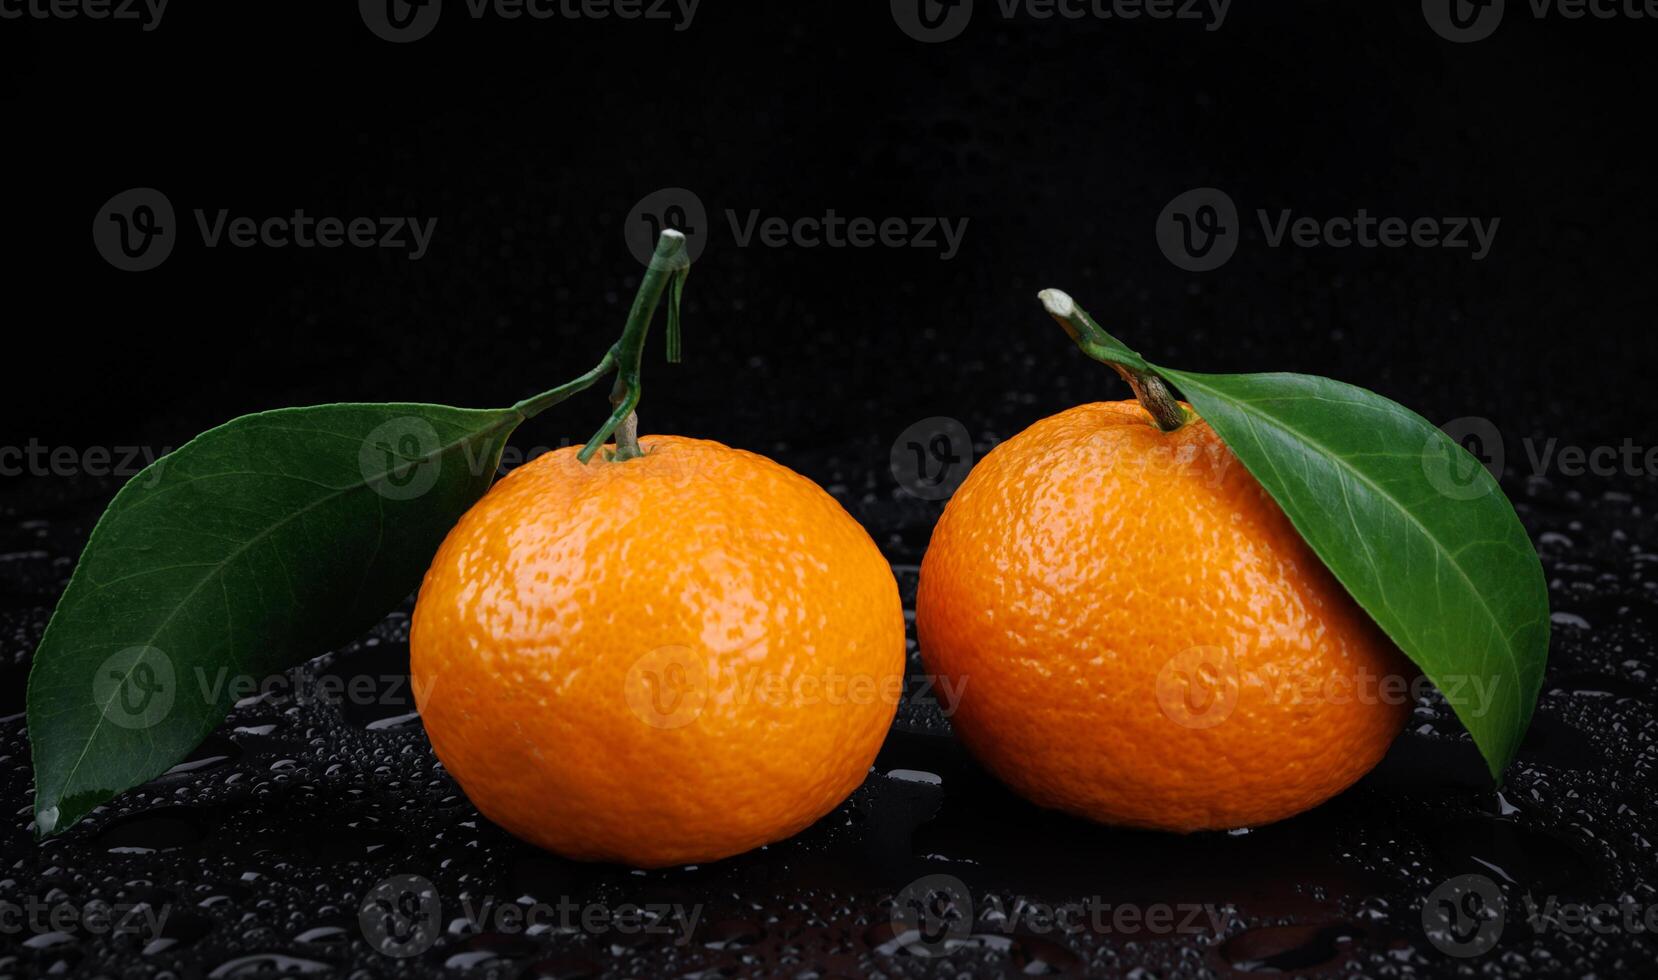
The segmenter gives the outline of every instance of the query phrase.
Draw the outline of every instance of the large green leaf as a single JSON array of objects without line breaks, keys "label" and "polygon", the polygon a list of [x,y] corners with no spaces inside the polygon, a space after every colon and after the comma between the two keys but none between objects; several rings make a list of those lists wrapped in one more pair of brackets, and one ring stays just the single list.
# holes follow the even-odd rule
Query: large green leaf
[{"label": "large green leaf", "polygon": [[1541,684],[1550,632],[1547,589],[1538,557],[1510,502],[1480,462],[1421,416],[1371,391],[1325,378],[1294,374],[1203,375],[1158,367],[1154,369],[1174,383],[1280,505],[1306,541],[1363,608],[1443,692],[1499,780],[1526,731]]},{"label": "large green leaf", "polygon": [[37,650],[29,679],[27,721],[34,753],[37,825],[42,833],[61,831],[115,794],[154,777],[186,756],[227,715],[239,679],[263,679],[360,635],[414,588],[446,533],[490,485],[508,434],[526,417],[519,409],[471,410],[421,404],[337,404],[248,415],[206,432],[138,474],[122,488],[96,527]]}]

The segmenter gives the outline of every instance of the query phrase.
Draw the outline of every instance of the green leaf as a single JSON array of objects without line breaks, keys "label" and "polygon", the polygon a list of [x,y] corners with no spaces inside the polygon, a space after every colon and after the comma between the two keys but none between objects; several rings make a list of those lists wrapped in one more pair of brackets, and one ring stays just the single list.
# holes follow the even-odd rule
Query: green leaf
[{"label": "green leaf", "polygon": [[261,680],[358,636],[415,588],[444,535],[491,484],[506,438],[525,417],[520,410],[469,410],[421,404],[340,404],[273,411],[239,418],[205,433],[142,471],[121,489],[95,528],[37,650],[29,679],[26,718],[34,755],[37,825],[43,835],[61,831],[114,795],[157,776],[191,752],[227,715],[240,681]]},{"label": "green leaf", "polygon": [[1324,378],[1293,374],[1213,375],[1157,368],[1174,383],[1284,510],[1301,535],[1357,601],[1445,695],[1498,779],[1516,752],[1529,723],[1541,684],[1551,630],[1547,590],[1538,556],[1510,503],[1479,461],[1421,416],[1368,390]]}]

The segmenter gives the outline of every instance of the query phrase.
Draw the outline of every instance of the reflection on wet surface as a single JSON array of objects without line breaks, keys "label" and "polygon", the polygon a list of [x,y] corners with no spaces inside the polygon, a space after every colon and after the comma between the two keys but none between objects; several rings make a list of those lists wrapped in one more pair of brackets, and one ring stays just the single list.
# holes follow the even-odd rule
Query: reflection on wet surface
[{"label": "reflection on wet surface", "polygon": [[[374,972],[387,962],[368,942],[363,907],[376,883],[407,874],[432,883],[442,912],[425,945],[398,966],[407,976],[796,975],[1087,975],[1188,976],[1283,973],[1449,974],[1466,965],[1499,962],[1506,974],[1605,974],[1651,959],[1639,934],[1538,931],[1527,902],[1655,902],[1652,770],[1658,748],[1652,617],[1658,606],[1653,519],[1628,496],[1586,498],[1533,481],[1516,504],[1541,547],[1557,614],[1552,661],[1532,729],[1500,793],[1492,787],[1478,753],[1437,695],[1421,702],[1384,763],[1349,792],[1305,815],[1258,830],[1176,836],[1101,827],[1031,806],[981,771],[949,735],[948,721],[928,694],[912,640],[909,696],[868,780],[845,804],[798,837],[715,865],[649,872],[568,862],[516,842],[479,815],[430,754],[407,683],[407,606],[355,645],[320,659],[235,708],[229,721],[186,760],[40,848],[31,843],[28,750],[21,716],[24,667],[85,525],[35,521],[0,535],[13,548],[0,563],[0,626],[9,638],[0,686],[0,739],[11,867],[0,880],[0,901],[110,902],[170,911],[156,930],[135,935],[44,929],[0,950],[0,973],[115,970],[224,976]],[[1494,949],[1467,960],[1427,939],[1422,915],[1437,887],[1462,874],[1489,881],[1504,912]],[[909,604],[930,516],[911,500],[837,488],[842,500],[886,548]]]}]

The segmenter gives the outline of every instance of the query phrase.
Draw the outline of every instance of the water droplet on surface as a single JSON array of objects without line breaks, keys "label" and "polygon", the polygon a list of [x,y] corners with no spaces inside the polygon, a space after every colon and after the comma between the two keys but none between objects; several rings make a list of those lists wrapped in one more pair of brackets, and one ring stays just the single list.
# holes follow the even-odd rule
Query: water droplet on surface
[{"label": "water droplet on surface", "polygon": [[602,969],[591,961],[574,956],[559,956],[539,960],[527,965],[519,975],[520,980],[594,980],[603,974]]},{"label": "water droplet on surface", "polygon": [[753,945],[761,939],[763,933],[759,926],[746,920],[729,919],[719,921],[708,926],[704,932],[704,944],[707,948],[720,950],[741,948]]},{"label": "water droplet on surface", "polygon": [[1043,975],[1066,974],[1078,971],[1083,965],[1082,959],[1070,949],[1052,940],[1042,937],[1021,935],[1015,938],[1011,950],[1012,959],[1024,975]]},{"label": "water droplet on surface", "polygon": [[890,778],[906,782],[922,783],[932,785],[941,785],[943,780],[936,774],[919,770],[905,769],[893,769],[885,774]]},{"label": "water droplet on surface", "polygon": [[[164,906],[155,910],[155,917],[159,924],[159,931],[143,946],[142,955],[151,956],[196,942],[212,931],[213,921],[204,916],[185,910]],[[165,913],[164,921],[159,917]]]},{"label": "water droplet on surface", "polygon": [[1312,969],[1329,964],[1345,954],[1353,943],[1365,935],[1362,928],[1344,923],[1328,924],[1267,926],[1249,929],[1226,940],[1220,950],[1222,958],[1236,970],[1247,972],[1292,972]]},{"label": "water droplet on surface", "polygon": [[183,848],[200,842],[207,834],[211,816],[204,811],[175,805],[141,812],[116,820],[95,837],[99,845],[113,853],[144,854]]},{"label": "water droplet on surface", "polygon": [[267,977],[272,975],[291,974],[307,975],[331,972],[337,969],[333,964],[275,952],[267,952],[238,957],[221,963],[208,974],[210,980],[237,977]]},{"label": "water droplet on surface", "polygon": [[1574,846],[1547,832],[1530,829],[1508,817],[1471,817],[1437,824],[1427,829],[1430,844],[1443,860],[1448,872],[1484,874],[1543,893],[1580,894],[1597,887],[1600,876],[1594,867]]}]

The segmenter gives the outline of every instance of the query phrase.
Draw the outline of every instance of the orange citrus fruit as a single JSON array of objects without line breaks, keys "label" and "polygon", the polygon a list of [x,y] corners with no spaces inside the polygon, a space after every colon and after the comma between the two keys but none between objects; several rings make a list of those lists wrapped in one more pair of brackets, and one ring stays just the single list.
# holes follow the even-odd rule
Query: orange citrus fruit
[{"label": "orange citrus fruit", "polygon": [[1164,434],[1137,402],[1085,404],[1041,421],[987,454],[953,495],[935,530],[921,569],[916,616],[922,655],[931,673],[951,679],[962,693],[952,722],[961,741],[1002,781],[1038,804],[1112,824],[1181,831],[1242,827],[1272,822],[1311,808],[1351,785],[1380,761],[1410,710],[1413,671],[1304,542],[1283,512],[1206,423],[1195,420]]},{"label": "orange citrus fruit", "polygon": [[581,464],[573,447],[544,455],[507,475],[470,510],[446,538],[424,580],[412,620],[411,667],[420,713],[437,756],[483,814],[517,836],[569,857],[652,867],[715,860],[793,835],[830,811],[864,780],[897,708],[905,660],[904,616],[892,571],[868,535],[821,487],[769,459],[709,441],[664,436],[642,439],[643,457]]}]

